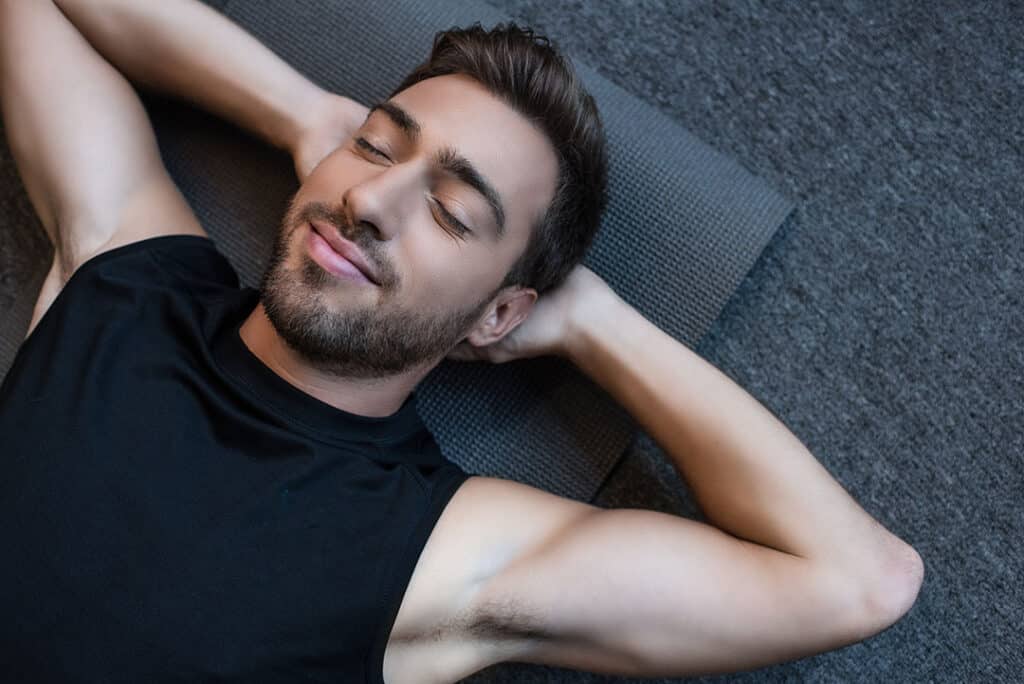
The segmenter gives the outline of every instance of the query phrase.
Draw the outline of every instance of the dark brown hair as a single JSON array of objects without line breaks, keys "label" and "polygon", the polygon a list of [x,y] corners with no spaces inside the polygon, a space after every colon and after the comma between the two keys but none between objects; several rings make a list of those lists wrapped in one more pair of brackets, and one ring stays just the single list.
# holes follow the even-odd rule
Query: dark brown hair
[{"label": "dark brown hair", "polygon": [[478,23],[466,28],[453,28],[436,34],[430,56],[404,79],[390,97],[425,79],[448,74],[464,74],[476,80],[543,131],[555,149],[559,166],[555,194],[545,212],[535,220],[527,247],[508,273],[501,286],[517,285],[534,288],[540,294],[558,285],[581,260],[596,234],[606,204],[607,160],[603,128],[595,102],[585,90],[567,58],[561,55],[551,40],[513,22],[505,22],[487,31]]}]

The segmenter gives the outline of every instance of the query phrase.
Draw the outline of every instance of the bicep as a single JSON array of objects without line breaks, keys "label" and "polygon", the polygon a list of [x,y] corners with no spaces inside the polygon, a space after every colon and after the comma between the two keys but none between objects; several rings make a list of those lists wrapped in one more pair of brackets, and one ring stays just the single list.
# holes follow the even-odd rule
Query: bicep
[{"label": "bicep", "polygon": [[0,0],[4,28],[0,48],[0,93],[6,135],[27,192],[63,264],[64,277],[86,259],[111,245],[163,234],[206,234],[164,168],[148,116],[132,85],[93,48],[52,2],[16,2]]},{"label": "bicep", "polygon": [[508,566],[481,591],[481,624],[489,624],[495,659],[528,662],[629,677],[684,676],[692,674],[747,669],[817,653],[867,636],[858,632],[856,616],[858,597],[841,573],[825,569],[806,560],[733,537],[709,525],[658,512],[636,509],[601,509],[578,519]]}]

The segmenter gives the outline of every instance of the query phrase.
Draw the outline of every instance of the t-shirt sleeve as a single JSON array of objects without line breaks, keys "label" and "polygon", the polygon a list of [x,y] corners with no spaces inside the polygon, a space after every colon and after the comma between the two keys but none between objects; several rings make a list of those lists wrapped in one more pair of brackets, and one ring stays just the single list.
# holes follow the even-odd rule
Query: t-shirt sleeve
[{"label": "t-shirt sleeve", "polygon": [[393,574],[390,578],[383,599],[381,621],[375,630],[372,645],[367,654],[367,681],[376,684],[384,684],[383,673],[383,663],[387,642],[416,565],[431,534],[445,509],[459,488],[473,475],[454,462],[445,459],[441,466],[432,474],[429,495],[418,522],[411,531],[407,543],[392,567]]},{"label": "t-shirt sleeve", "polygon": [[[101,253],[83,263],[66,283],[58,298],[65,293],[91,286],[97,277],[109,277],[124,281],[132,280],[140,287],[166,287],[199,293],[227,288],[237,289],[239,285],[238,275],[226,257],[217,250],[213,240],[204,236],[182,234],[158,236],[130,243]],[[92,296],[101,296],[102,292],[94,292]]]},{"label": "t-shirt sleeve", "polygon": [[[28,337],[21,344],[2,385],[9,393],[17,383],[26,391],[50,380],[57,366],[76,367],[82,372],[97,360],[97,353],[107,349],[124,349],[126,344],[148,344],[154,337],[165,336],[180,330],[183,320],[193,320],[200,314],[202,303],[238,291],[238,276],[226,258],[218,252],[210,238],[193,235],[170,235],[141,240],[106,251],[84,262],[71,276]],[[173,309],[177,318],[168,315]]]},{"label": "t-shirt sleeve", "polygon": [[[84,262],[72,275],[51,306],[55,317],[66,315],[69,303],[97,311],[117,312],[143,305],[155,296],[166,295],[190,298],[200,298],[220,295],[226,290],[236,290],[239,286],[239,278],[231,264],[216,248],[212,239],[202,236],[181,234],[160,236],[133,242],[104,252]],[[51,315],[49,309],[40,325]]]},{"label": "t-shirt sleeve", "polygon": [[166,284],[197,291],[216,290],[227,288],[235,289],[239,287],[239,279],[237,273],[224,255],[217,250],[212,239],[193,235],[176,235],[148,239],[134,244],[148,252],[161,267]]}]

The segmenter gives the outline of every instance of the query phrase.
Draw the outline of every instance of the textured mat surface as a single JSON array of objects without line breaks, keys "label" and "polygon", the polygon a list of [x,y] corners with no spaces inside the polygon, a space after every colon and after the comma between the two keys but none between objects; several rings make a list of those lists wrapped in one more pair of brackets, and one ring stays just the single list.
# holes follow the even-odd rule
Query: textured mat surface
[{"label": "textured mat surface", "polygon": [[[610,145],[610,208],[586,263],[655,323],[692,347],[700,339],[792,205],[737,164],[697,140],[674,122],[581,64],[581,75],[601,107]],[[516,479],[573,498],[590,500],[635,435],[635,422],[600,389],[563,359],[541,358],[501,364],[444,362],[419,386],[419,409],[447,456],[472,472]],[[507,17],[488,5],[459,2],[332,3],[321,0],[291,0],[287,2],[222,2],[223,11],[319,84],[367,103],[382,97],[425,55],[437,30],[479,21],[489,26]],[[222,122],[179,103],[146,97],[166,165],[216,243],[236,267],[244,284],[256,284],[287,200],[296,187],[290,160]]]}]

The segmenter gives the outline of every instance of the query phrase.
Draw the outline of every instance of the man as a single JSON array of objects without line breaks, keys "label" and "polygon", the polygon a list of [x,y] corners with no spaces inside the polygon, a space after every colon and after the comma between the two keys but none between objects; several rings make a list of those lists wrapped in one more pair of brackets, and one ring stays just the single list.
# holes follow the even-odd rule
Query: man
[{"label": "man", "polygon": [[[161,681],[168,680],[451,682],[502,661],[531,662],[632,677],[672,676],[753,668],[861,641],[893,624],[912,606],[924,574],[920,556],[861,509],[787,428],[722,373],[644,319],[580,262],[603,209],[605,166],[601,125],[592,101],[550,45],[516,26],[454,30],[439,36],[429,59],[372,109],[320,90],[223,17],[193,0],[0,0],[0,94],[6,134],[30,198],[56,250],[25,341],[0,393],[4,475],[0,489],[1,541],[8,557],[0,577],[0,677],[5,680]],[[442,457],[411,403],[416,384],[444,358],[502,362],[546,354],[564,355],[620,401],[664,448],[694,492],[710,524],[639,509],[606,510],[498,478],[471,476]],[[125,77],[205,105],[292,153],[301,184],[289,206],[260,290],[240,289],[230,265],[220,256],[164,169],[144,110]]]}]

